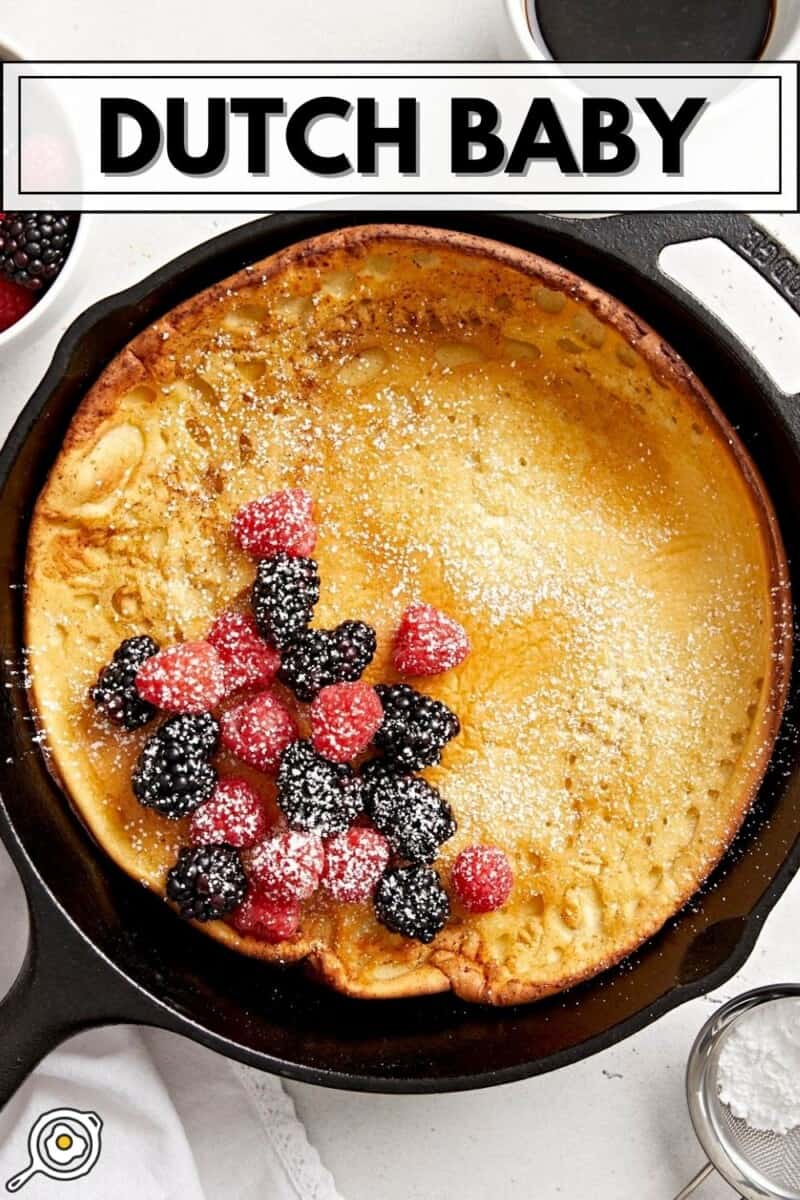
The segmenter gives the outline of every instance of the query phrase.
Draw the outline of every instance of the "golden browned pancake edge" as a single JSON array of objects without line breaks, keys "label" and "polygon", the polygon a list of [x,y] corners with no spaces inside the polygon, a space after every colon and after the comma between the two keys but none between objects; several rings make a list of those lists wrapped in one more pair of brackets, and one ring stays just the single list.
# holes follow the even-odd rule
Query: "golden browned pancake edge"
[{"label": "golden browned pancake edge", "polygon": [[[305,486],[318,502],[322,593],[315,624],[360,617],[379,628],[379,653],[366,679],[391,679],[389,636],[404,605],[416,597],[440,606],[466,624],[474,650],[462,667],[419,685],[457,710],[464,730],[429,777],[452,803],[461,828],[440,858],[445,883],[454,854],[475,839],[497,842],[510,853],[517,877],[511,902],[500,912],[474,917],[455,905],[453,920],[429,947],[387,933],[364,905],[334,905],[321,895],[307,903],[300,939],[274,948],[244,937],[220,921],[201,928],[233,948],[267,959],[301,960],[337,990],[369,998],[421,994],[451,989],[467,999],[505,1005],[557,992],[614,964],[657,931],[709,875],[741,824],[769,759],[786,695],[792,637],[788,572],[774,513],[752,462],[702,385],[656,333],[612,298],[537,255],[467,235],[409,226],[369,226],[343,230],[291,247],[194,297],[138,336],[107,368],[79,408],[33,515],[29,540],[26,621],[33,703],[54,771],[93,834],[121,867],[157,892],[187,828],[140,808],[129,789],[129,769],[146,735],[110,732],[92,713],[87,688],[122,637],[147,631],[163,643],[204,634],[212,617],[243,592],[254,570],[227,538],[228,520],[238,504],[281,486]],[[273,783],[223,759],[222,772],[248,775],[271,806]]]}]

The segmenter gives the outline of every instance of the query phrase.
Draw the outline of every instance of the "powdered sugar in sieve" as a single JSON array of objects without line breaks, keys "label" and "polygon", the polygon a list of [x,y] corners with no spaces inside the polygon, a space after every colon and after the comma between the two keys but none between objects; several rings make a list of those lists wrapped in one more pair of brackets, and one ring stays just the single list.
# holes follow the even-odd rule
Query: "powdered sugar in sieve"
[{"label": "powdered sugar in sieve", "polygon": [[[798,1043],[800,1020],[800,985],[789,984],[750,991],[723,1006],[703,1027],[691,1051],[687,1071],[687,1096],[694,1129],[710,1161],[674,1199],[681,1200],[693,1193],[714,1168],[746,1200],[800,1200],[800,1125],[792,1123],[800,1100],[800,1077],[791,1078],[785,1067],[790,1065]],[[753,1127],[772,1124],[773,1129]]]}]

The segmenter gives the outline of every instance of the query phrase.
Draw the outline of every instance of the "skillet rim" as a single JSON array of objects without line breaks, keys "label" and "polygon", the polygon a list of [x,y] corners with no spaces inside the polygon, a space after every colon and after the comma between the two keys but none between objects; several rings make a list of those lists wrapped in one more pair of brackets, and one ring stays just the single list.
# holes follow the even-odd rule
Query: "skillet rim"
[{"label": "skillet rim", "polygon": [[[665,992],[656,1002],[626,1017],[596,1036],[541,1059],[498,1070],[441,1079],[389,1079],[379,1076],[362,1076],[289,1064],[220,1037],[171,1010],[170,1026],[236,1057],[255,1062],[293,1077],[372,1090],[397,1091],[436,1091],[479,1086],[537,1074],[584,1057],[631,1034],[671,1008],[729,977],[751,950],[763,917],[776,901],[800,863],[800,839],[789,852],[747,917],[742,917],[744,928],[732,952],[714,969],[689,983],[680,983]],[[18,419],[0,455],[0,483],[3,487],[24,440],[45,409],[54,381],[80,348],[81,339],[105,316],[141,302],[154,289],[170,283],[180,285],[181,269],[207,260],[213,262],[237,243],[243,250],[276,221],[273,217],[238,228],[191,250],[118,295],[98,302],[74,322],[59,344],[49,371]],[[684,319],[700,316],[704,331],[742,362],[765,403],[774,391],[762,370],[747,355],[738,339],[712,315],[702,309],[679,289],[662,279],[658,284],[664,303],[675,303],[677,290]],[[584,252],[597,251],[596,229],[588,236],[572,222],[538,217],[527,229],[542,228],[572,238]],[[26,865],[52,902],[61,907],[25,850]],[[617,269],[622,255],[612,245],[599,248]],[[124,977],[135,989],[144,990],[115,964],[106,959],[113,970]],[[278,227],[302,223],[309,213],[277,222]],[[83,940],[102,956],[90,938],[68,918]],[[589,225],[611,225],[616,218],[605,218]],[[13,822],[0,804],[4,821],[13,831]],[[432,221],[448,220],[448,214],[435,214]],[[160,1010],[163,1006],[150,993],[146,993]],[[339,216],[332,224],[342,226]]]}]

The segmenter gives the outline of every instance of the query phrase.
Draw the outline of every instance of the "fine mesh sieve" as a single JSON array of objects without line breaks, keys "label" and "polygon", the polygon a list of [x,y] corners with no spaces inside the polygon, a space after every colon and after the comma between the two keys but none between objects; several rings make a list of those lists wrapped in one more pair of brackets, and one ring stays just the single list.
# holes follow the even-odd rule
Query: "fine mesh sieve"
[{"label": "fine mesh sieve", "polygon": [[746,1200],[800,1200],[800,1125],[784,1135],[752,1129],[745,1121],[735,1117],[719,1097],[718,1078],[720,1052],[726,1039],[739,1019],[754,1007],[783,999],[800,997],[800,983],[762,988],[743,994],[720,1008],[701,1030],[690,1053],[686,1081],[689,1110],[696,1134],[708,1157],[708,1163],[674,1199],[682,1200],[690,1195],[714,1169]]}]

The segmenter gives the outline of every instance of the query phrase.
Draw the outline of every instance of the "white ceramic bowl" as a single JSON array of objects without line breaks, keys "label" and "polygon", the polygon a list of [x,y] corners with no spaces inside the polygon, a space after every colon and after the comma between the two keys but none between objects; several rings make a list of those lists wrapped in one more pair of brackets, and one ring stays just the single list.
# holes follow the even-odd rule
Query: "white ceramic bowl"
[{"label": "white ceramic bowl", "polygon": [[800,0],[777,0],[773,22],[765,50],[762,57],[767,60],[796,60],[800,51]]},{"label": "white ceramic bowl", "polygon": [[89,222],[85,214],[79,220],[74,240],[62,270],[55,280],[36,302],[27,314],[0,334],[0,355],[2,355],[15,340],[22,340],[35,327],[41,324],[61,302],[66,293],[67,286],[74,277],[82,255],[87,237]]},{"label": "white ceramic bowl", "polygon": [[551,57],[538,34],[538,29],[535,37],[529,21],[527,0],[503,0],[503,17],[498,22],[498,48],[501,58],[509,61],[520,60],[545,61]]},{"label": "white ceramic bowl", "polygon": [[[86,239],[88,222],[85,215],[80,217],[74,241],[62,270],[57,278],[25,316],[0,334],[0,355],[16,340],[21,340],[56,307],[65,294],[65,287],[74,276],[75,270],[82,253]],[[20,50],[3,39],[0,43],[0,61],[23,61],[24,57]]]},{"label": "white ceramic bowl", "polygon": [[4,38],[0,42],[0,61],[22,61],[24,57],[18,48]]},{"label": "white ceramic bowl", "polygon": [[[517,60],[544,61],[552,58],[542,38],[534,17],[535,0],[529,5],[532,11],[530,17],[526,0],[503,0],[498,26],[497,41],[501,58],[512,61]],[[776,0],[776,10],[771,31],[762,58],[766,60],[794,60],[800,57],[800,0]]]}]

